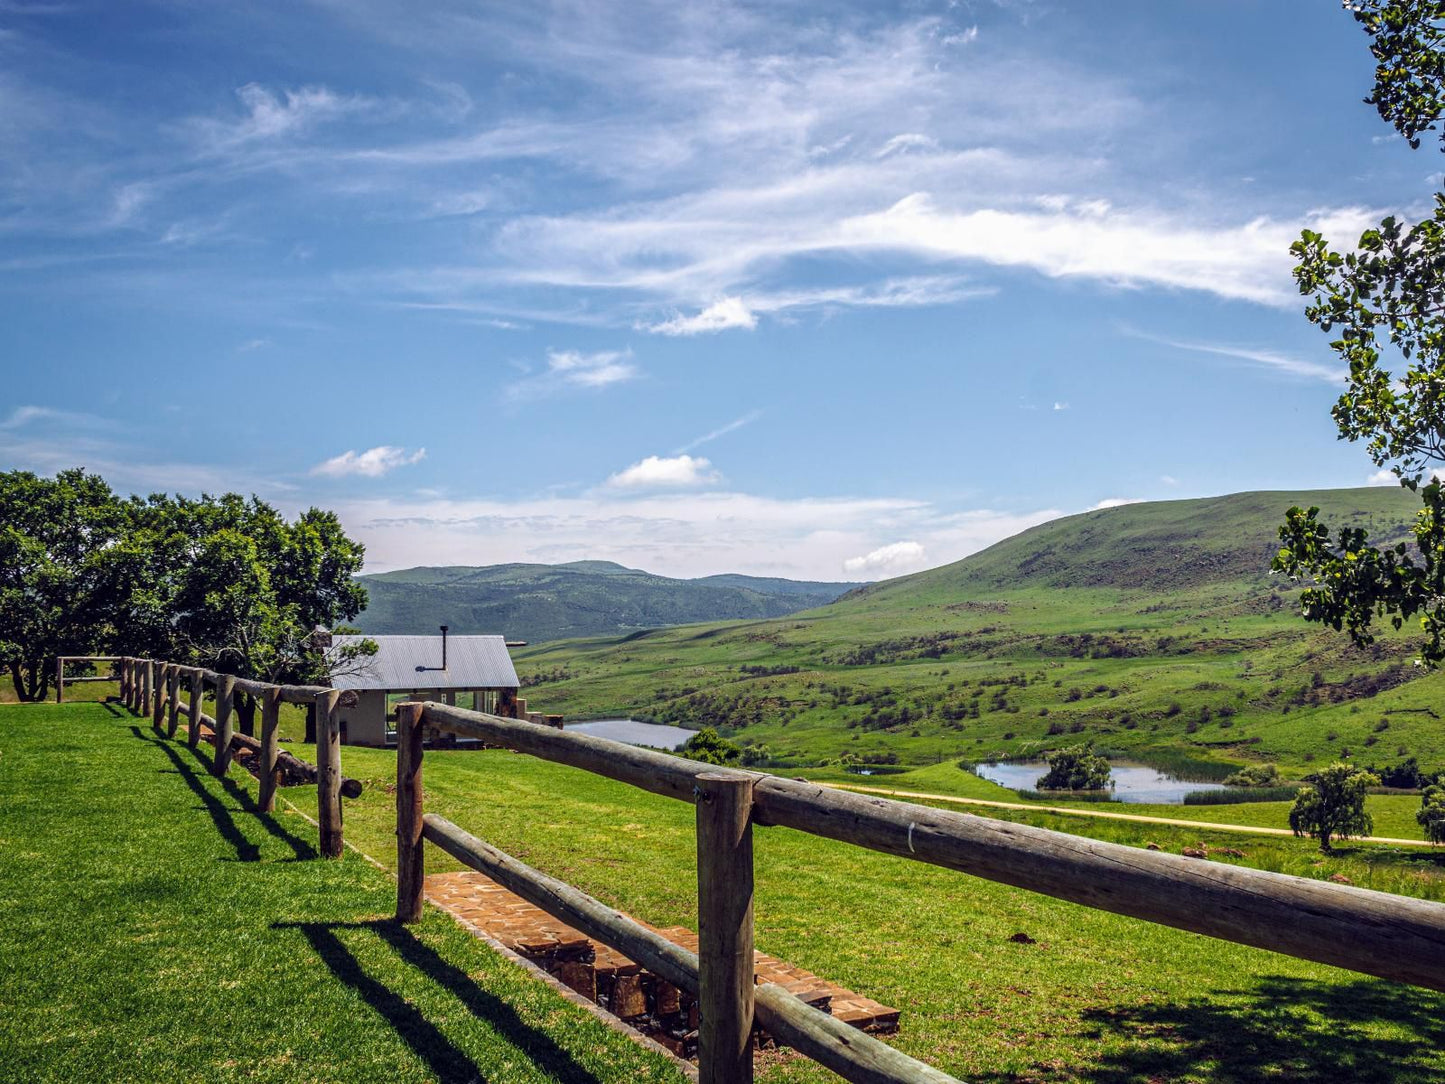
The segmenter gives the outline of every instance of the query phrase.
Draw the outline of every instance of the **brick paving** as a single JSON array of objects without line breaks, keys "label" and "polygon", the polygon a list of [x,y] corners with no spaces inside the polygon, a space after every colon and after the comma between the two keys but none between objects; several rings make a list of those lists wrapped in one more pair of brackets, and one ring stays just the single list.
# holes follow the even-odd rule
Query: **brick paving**
[{"label": "brick paving", "polygon": [[[425,880],[426,894],[434,903],[462,917],[525,958],[533,961],[576,991],[594,1001],[675,1052],[688,1057],[695,1051],[697,1010],[688,994],[651,974],[615,949],[599,944],[475,871],[428,875]],[[767,954],[755,952],[755,981],[777,983],[804,1001],[856,1027],[876,1034],[897,1031],[899,1012]],[[669,940],[696,953],[698,934],[684,927],[649,927]],[[754,1036],[759,1049],[771,1044],[770,1038],[759,1030]]]}]

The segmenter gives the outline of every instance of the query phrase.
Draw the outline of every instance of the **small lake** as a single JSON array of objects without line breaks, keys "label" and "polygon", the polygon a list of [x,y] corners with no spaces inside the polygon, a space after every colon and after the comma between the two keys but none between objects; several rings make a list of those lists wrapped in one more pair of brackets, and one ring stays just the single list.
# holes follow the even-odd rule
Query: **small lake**
[{"label": "small lake", "polygon": [[630,744],[670,750],[680,748],[697,732],[669,725],[649,723],[628,719],[607,719],[563,724],[566,731],[590,735]]},{"label": "small lake", "polygon": [[[1196,791],[1234,789],[1217,782],[1191,781],[1182,779],[1141,763],[1125,761],[1110,761],[1114,798],[1122,803],[1182,804],[1185,794]],[[987,763],[977,764],[974,770],[979,776],[1013,790],[1036,790],[1038,779],[1049,770],[1046,761],[1039,760]],[[1067,798],[1067,792],[1057,792],[1059,798]]]}]

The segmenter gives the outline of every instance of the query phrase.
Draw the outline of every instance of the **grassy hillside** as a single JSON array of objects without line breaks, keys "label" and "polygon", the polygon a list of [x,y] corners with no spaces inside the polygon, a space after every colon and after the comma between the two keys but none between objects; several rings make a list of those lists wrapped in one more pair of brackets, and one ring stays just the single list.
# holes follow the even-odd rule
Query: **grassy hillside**
[{"label": "grassy hillside", "polygon": [[481,567],[424,567],[362,577],[371,601],[355,623],[364,631],[378,634],[430,632],[444,622],[456,633],[497,633],[534,642],[581,636],[610,635],[655,627],[705,621],[777,617],[831,602],[857,584],[807,582],[724,574],[692,580],[672,579],[602,561],[585,561],[561,565],[515,564]]},{"label": "grassy hillside", "polygon": [[763,743],[781,768],[837,759],[917,765],[949,759],[1028,755],[1091,738],[1107,748],[1152,759],[1221,764],[1269,759],[1296,776],[1336,757],[1389,766],[1414,755],[1426,767],[1445,769],[1445,677],[1416,668],[1408,635],[1387,635],[1367,651],[1352,647],[1343,636],[1301,622],[1290,586],[1267,573],[1278,525],[1291,504],[1319,504],[1330,522],[1368,526],[1386,538],[1400,535],[1416,507],[1408,495],[1393,488],[1295,493],[1249,493],[1214,499],[1131,505],[1053,521],[951,565],[856,590],[828,606],[778,619],[666,629],[624,637],[543,645],[517,655],[530,703],[577,716],[626,712],[687,726],[716,725],[743,742]]}]

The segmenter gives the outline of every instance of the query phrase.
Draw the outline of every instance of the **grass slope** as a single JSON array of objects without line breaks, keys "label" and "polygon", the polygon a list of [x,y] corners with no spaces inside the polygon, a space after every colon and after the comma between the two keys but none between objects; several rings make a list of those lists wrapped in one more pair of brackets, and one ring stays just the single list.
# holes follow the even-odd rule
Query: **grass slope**
[{"label": "grass slope", "polygon": [[1278,526],[1290,504],[1319,504],[1331,523],[1367,526],[1379,537],[1397,538],[1415,508],[1408,494],[1387,488],[1294,493],[1249,493],[1214,499],[1140,504],[1092,512],[1042,525],[952,565],[862,588],[827,606],[778,619],[664,629],[620,638],[568,641],[525,649],[516,656],[531,705],[575,716],[627,713],[692,727],[712,725],[741,741],[765,744],[779,769],[843,759],[920,766],[946,760],[1031,755],[1088,739],[1117,752],[1200,767],[1270,760],[1294,777],[1337,758],[1385,767],[1414,755],[1427,769],[1444,769],[1445,676],[1414,667],[1408,629],[1361,651],[1339,634],[1302,623],[1289,587],[1266,573]]},{"label": "grass slope", "polygon": [[857,584],[805,582],[724,574],[692,580],[672,579],[602,561],[585,561],[562,565],[514,564],[480,567],[424,567],[362,577],[370,602],[355,624],[373,634],[431,632],[444,622],[456,633],[502,633],[510,638],[541,642],[567,637],[614,634],[654,627],[704,621],[774,617],[829,603]]},{"label": "grass slope", "polygon": [[[897,1046],[967,1080],[988,1084],[1087,1080],[1102,1084],[1153,1081],[1431,1081],[1445,1075],[1443,997],[1092,910],[995,884],[783,829],[756,831],[758,947],[904,1011]],[[525,860],[640,918],[660,925],[696,923],[693,812],[688,806],[585,773],[505,752],[430,752],[424,766],[427,807]],[[1138,845],[1153,841],[1174,852],[1199,843],[1244,851],[1231,861],[1314,877],[1347,876],[1357,884],[1441,899],[1445,886],[1438,855],[1358,845],[1325,860],[1308,840],[1242,839],[1222,833],[1009,812],[1007,818]],[[346,805],[348,835],[384,862],[394,863],[394,753],[346,748],[346,771],[372,781],[363,797]],[[799,1058],[763,1070],[763,1084],[836,1080]],[[456,868],[444,854],[428,849],[429,870]]]},{"label": "grass slope", "polygon": [[263,817],[254,808],[249,777],[211,778],[206,758],[101,704],[0,707],[0,1018],[0,1063],[7,1081],[571,1081],[681,1080],[670,1064],[608,1029],[432,910],[418,926],[404,928],[387,921],[396,890],[386,876],[351,853],[335,863],[316,859],[313,827],[294,814]]}]

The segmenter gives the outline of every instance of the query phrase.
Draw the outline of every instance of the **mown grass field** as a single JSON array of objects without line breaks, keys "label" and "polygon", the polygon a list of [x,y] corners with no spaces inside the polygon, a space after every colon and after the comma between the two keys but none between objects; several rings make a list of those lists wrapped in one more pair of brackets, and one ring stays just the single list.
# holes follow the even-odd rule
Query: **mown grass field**
[{"label": "mown grass field", "polygon": [[[971,1081],[1428,1081],[1445,1075],[1443,997],[1111,915],[783,829],[759,829],[756,833],[758,947],[904,1011],[899,1047]],[[426,808],[631,914],[657,924],[696,923],[692,809],[601,778],[503,751],[432,752],[425,761]],[[1152,840],[1173,851],[1198,843],[1244,850],[1240,862],[1319,878],[1341,873],[1356,882],[1438,899],[1445,895],[1445,873],[1430,851],[1356,846],[1326,860],[1308,840],[1247,840],[1225,833],[1091,822],[1076,818],[1009,813],[1014,819],[1138,845]],[[342,754],[347,772],[369,781],[364,796],[346,804],[348,837],[383,862],[394,863],[394,753],[348,747]],[[828,1075],[796,1058],[766,1068],[765,1082],[824,1081]],[[428,850],[430,871],[457,868],[445,855]],[[298,787],[289,796],[311,802],[314,792]]]},{"label": "mown grass field", "polygon": [[0,1078],[8,1082],[161,1081],[519,1081],[614,1082],[682,1080],[671,1064],[600,1024],[432,909],[417,927],[390,923],[396,890],[387,876],[350,852],[340,861],[316,860],[314,828],[294,812],[265,817],[253,807],[254,783],[237,769],[224,781],[208,774],[209,747],[196,754],[111,705],[0,706],[0,1044]]}]

